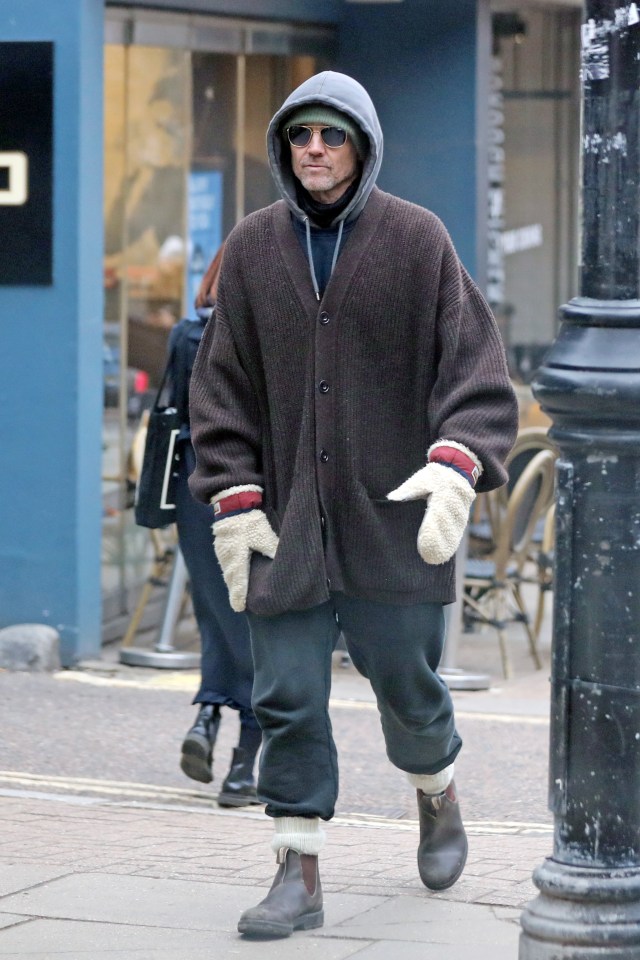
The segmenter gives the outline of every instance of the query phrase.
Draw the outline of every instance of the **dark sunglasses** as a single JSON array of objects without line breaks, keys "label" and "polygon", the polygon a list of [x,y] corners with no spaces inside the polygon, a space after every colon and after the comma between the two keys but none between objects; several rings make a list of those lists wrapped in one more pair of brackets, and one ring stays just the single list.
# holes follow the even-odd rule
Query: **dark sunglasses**
[{"label": "dark sunglasses", "polygon": [[[320,133],[323,143],[330,148],[337,148],[341,147],[345,144],[347,137],[347,133],[345,129],[333,126],[322,127]],[[310,142],[314,131],[309,126],[293,125],[287,129],[287,134],[290,144],[296,147],[306,147]]]}]

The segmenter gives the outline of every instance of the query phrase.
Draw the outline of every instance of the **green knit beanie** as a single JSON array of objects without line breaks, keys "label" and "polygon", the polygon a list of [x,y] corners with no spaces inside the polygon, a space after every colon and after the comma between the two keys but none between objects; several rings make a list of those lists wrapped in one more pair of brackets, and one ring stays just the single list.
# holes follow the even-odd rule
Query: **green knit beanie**
[{"label": "green knit beanie", "polygon": [[367,136],[355,121],[346,114],[328,105],[317,102],[311,102],[300,106],[289,115],[284,122],[282,129],[284,134],[292,125],[317,125],[341,127],[345,130],[355,147],[359,158],[364,159],[369,151],[369,140]]}]

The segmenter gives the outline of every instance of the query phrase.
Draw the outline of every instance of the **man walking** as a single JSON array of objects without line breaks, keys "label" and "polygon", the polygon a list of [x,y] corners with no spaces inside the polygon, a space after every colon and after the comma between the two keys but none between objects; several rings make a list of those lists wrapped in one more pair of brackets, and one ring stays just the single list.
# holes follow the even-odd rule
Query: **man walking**
[{"label": "man walking", "polygon": [[318,856],[325,840],[320,823],[332,819],[338,791],[338,767],[328,712],[332,651],[341,630],[355,667],[370,680],[376,695],[388,757],[416,786],[420,825],[418,871],[427,888],[444,891],[458,879],[466,861],[467,844],[453,780],[454,760],[461,747],[449,692],[437,673],[444,637],[443,605],[454,600],[454,559],[476,491],[493,489],[506,481],[503,463],[517,432],[517,409],[496,324],[479,291],[462,266],[443,224],[427,210],[380,191],[375,185],[382,158],[382,135],[374,106],[362,85],[342,74],[323,71],[296,88],[272,119],[267,135],[270,166],[283,200],[242,220],[228,238],[220,281],[216,323],[207,327],[191,381],[191,424],[198,465],[190,480],[193,494],[215,506],[214,543],[234,610],[248,610],[255,670],[252,704],[264,735],[257,794],[273,819],[278,870],[268,897],[242,915],[237,929],[249,937],[279,937],[323,924]]}]

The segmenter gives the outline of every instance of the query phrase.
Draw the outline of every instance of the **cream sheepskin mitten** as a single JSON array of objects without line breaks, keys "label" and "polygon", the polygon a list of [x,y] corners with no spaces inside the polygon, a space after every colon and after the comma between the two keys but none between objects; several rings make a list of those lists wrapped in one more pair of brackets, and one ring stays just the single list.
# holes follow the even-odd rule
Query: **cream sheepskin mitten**
[{"label": "cream sheepskin mitten", "polygon": [[251,553],[255,551],[273,559],[278,546],[278,537],[272,528],[264,512],[259,509],[252,509],[245,512],[230,515],[215,521],[213,527],[215,552],[229,592],[230,605],[235,612],[245,611],[249,579]]},{"label": "cream sheepskin mitten", "polygon": [[325,831],[320,828],[319,818],[310,818],[291,816],[274,817],[274,833],[271,843],[272,850],[276,853],[283,848],[290,849],[302,854],[315,855],[319,854],[324,845],[326,837]]},{"label": "cream sheepskin mitten", "polygon": [[398,487],[387,495],[389,500],[400,501],[427,499],[427,508],[417,536],[417,546],[419,554],[426,563],[438,565],[446,562],[454,556],[462,539],[468,519],[470,509],[476,495],[468,480],[449,465],[437,462],[429,462]]}]

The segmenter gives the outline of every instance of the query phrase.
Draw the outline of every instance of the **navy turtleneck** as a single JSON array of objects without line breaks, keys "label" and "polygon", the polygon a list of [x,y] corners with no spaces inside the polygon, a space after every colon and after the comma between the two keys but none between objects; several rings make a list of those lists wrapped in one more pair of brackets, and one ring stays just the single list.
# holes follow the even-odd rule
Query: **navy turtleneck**
[{"label": "navy turtleneck", "polygon": [[[351,201],[359,186],[359,177],[336,202],[325,204],[316,201],[297,180],[296,187],[298,204],[309,217],[311,246],[314,269],[320,297],[323,293],[330,278],[336,245],[340,232],[340,223],[333,223]],[[293,216],[294,228],[306,256],[307,254],[307,232],[305,223]],[[340,246],[342,248],[355,222],[354,220],[343,224]]]}]

